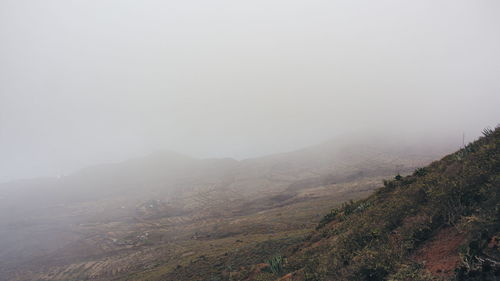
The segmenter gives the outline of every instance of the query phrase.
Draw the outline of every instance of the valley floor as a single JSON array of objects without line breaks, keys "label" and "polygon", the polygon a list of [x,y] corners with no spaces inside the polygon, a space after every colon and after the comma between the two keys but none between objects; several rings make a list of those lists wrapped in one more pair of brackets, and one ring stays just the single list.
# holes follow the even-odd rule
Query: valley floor
[{"label": "valley floor", "polygon": [[300,241],[316,227],[318,222],[332,207],[348,200],[363,198],[371,194],[373,190],[381,185],[382,177],[369,177],[350,182],[302,189],[275,194],[267,194],[252,201],[224,202],[178,216],[166,216],[151,214],[147,216],[136,216],[127,220],[77,225],[73,231],[80,233],[84,238],[48,255],[27,267],[19,266],[15,272],[11,273],[8,280],[17,281],[40,280],[165,280],[237,280],[242,272],[254,270],[253,266],[279,254],[282,249]]}]

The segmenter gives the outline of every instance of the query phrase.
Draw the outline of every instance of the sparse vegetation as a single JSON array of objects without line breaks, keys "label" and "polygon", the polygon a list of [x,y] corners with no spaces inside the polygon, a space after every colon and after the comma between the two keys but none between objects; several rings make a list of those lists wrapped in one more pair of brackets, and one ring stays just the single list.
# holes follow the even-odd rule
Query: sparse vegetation
[{"label": "sparse vegetation", "polygon": [[[284,271],[305,271],[306,280],[473,280],[498,280],[500,276],[500,251],[497,244],[490,241],[500,235],[500,128],[493,130],[486,130],[483,137],[463,149],[436,162],[427,167],[418,169],[411,175],[403,177],[398,175],[393,181],[384,181],[384,186],[369,198],[344,204],[341,208],[334,209],[321,220],[314,234],[309,237],[310,245],[306,243],[300,254],[292,255],[289,259],[289,266]],[[431,261],[425,264],[419,255],[433,255],[433,248],[443,248],[439,251],[450,254],[447,264]],[[446,230],[455,234],[453,240],[445,235],[436,235]]]},{"label": "sparse vegetation", "polygon": [[280,255],[276,255],[267,261],[268,265],[269,263],[269,268],[272,273],[278,276],[280,276],[283,272],[283,264],[284,260],[282,256]]}]

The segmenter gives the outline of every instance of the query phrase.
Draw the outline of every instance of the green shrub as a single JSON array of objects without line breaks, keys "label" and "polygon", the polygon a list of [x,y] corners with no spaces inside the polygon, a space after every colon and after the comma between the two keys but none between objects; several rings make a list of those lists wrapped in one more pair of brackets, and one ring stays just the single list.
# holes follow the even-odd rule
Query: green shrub
[{"label": "green shrub", "polygon": [[428,171],[425,167],[421,167],[423,168],[418,168],[414,171],[413,175],[418,177],[422,177],[426,175]]},{"label": "green shrub", "polygon": [[283,273],[283,264],[284,260],[282,256],[280,255],[276,255],[267,261],[267,262],[269,265],[269,270],[274,274],[278,276],[282,275]]}]

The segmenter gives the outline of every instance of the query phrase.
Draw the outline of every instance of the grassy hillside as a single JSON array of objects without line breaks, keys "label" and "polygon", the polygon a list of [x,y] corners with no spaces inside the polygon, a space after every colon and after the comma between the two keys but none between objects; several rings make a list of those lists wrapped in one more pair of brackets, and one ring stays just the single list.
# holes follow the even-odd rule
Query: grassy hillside
[{"label": "grassy hillside", "polygon": [[314,232],[304,241],[288,248],[280,254],[284,257],[267,263],[270,273],[263,270],[249,280],[275,280],[281,275],[283,280],[480,280],[500,280],[500,128],[495,130],[484,130],[484,136],[460,150],[424,168],[417,169],[413,174],[384,182],[384,186],[366,199],[347,203],[333,210],[323,218]]}]

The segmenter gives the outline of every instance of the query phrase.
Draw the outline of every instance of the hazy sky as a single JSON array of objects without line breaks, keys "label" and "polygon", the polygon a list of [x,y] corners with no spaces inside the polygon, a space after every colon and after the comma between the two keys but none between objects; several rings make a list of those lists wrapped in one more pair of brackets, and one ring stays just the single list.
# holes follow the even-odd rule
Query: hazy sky
[{"label": "hazy sky", "polygon": [[118,161],[164,148],[200,157],[251,157],[313,144],[342,134],[367,130],[419,135],[445,133],[460,135],[463,130],[472,138],[485,126],[495,126],[500,120],[500,1],[462,0],[395,1],[353,0],[302,1],[140,0],[0,0],[0,180],[64,173],[94,163]]}]

